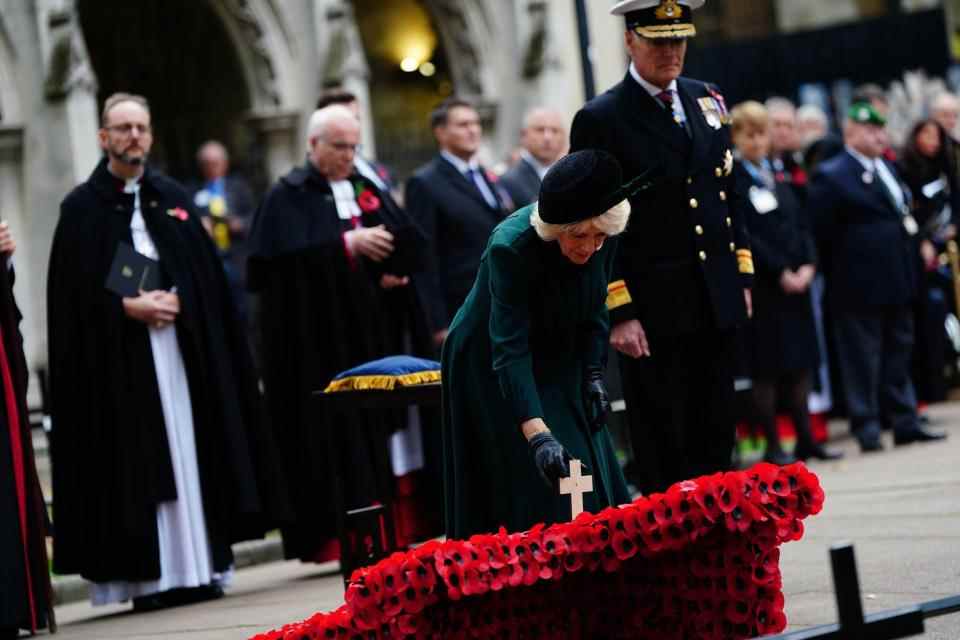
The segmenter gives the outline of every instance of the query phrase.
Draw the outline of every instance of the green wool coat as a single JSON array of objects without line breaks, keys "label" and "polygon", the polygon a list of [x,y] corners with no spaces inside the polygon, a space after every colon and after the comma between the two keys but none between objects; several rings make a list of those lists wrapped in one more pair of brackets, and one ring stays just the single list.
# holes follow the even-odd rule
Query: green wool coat
[{"label": "green wool coat", "polygon": [[484,252],[474,287],[452,322],[442,355],[444,480],[447,535],[455,538],[495,531],[502,525],[511,531],[522,531],[537,523],[567,521],[571,518],[570,498],[550,490],[539,476],[519,425],[529,418],[540,417],[574,458],[582,460],[593,477],[594,491],[584,496],[584,508],[592,512],[630,500],[606,427],[591,435],[583,401],[584,371],[588,365],[602,366],[607,351],[609,323],[605,301],[616,242],[610,240],[583,266],[575,265],[562,255],[557,242],[543,242],[530,224],[531,206],[512,214],[495,229]]}]

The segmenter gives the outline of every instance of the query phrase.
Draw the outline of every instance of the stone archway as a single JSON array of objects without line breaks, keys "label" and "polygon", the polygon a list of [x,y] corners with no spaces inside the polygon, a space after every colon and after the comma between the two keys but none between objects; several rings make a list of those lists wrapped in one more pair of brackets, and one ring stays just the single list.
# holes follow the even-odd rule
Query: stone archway
[{"label": "stone archway", "polygon": [[232,154],[234,169],[241,170],[261,190],[296,157],[295,140],[300,114],[283,107],[296,103],[296,84],[291,67],[298,41],[285,25],[285,14],[274,0],[144,0],[133,3],[122,0],[76,0],[76,10],[99,85],[98,102],[117,89],[143,93],[150,100],[157,132],[152,161],[175,177],[186,181],[194,176],[196,148],[206,139],[224,140]]},{"label": "stone archway", "polygon": [[188,0],[143,0],[133,3],[123,0],[77,0],[77,11],[90,59],[98,81],[98,104],[114,92],[123,91],[142,94],[150,101],[155,132],[151,163],[176,178],[185,181],[193,177],[195,172],[194,152],[204,140],[212,138],[224,141],[233,154],[235,166],[243,166],[247,144],[237,126],[249,109],[249,93],[240,63],[219,17],[206,5]]},{"label": "stone archway", "polygon": [[[503,87],[517,88],[510,76],[519,76],[513,51],[516,47],[515,27],[509,16],[500,15],[480,0],[403,0],[379,9],[376,0],[351,0],[352,9],[345,12],[361,37],[349,41],[350,53],[340,55],[364,60],[368,69],[366,77],[376,130],[378,158],[395,168],[402,177],[435,153],[435,144],[427,123],[429,111],[445,97],[453,93],[474,103],[483,118],[489,155],[498,156],[508,145],[497,130],[502,119]],[[400,71],[401,50],[407,47],[418,49],[425,46],[427,52],[422,59],[435,67],[436,75],[430,78],[434,86],[414,72],[405,74]],[[398,33],[392,27],[402,23],[405,29],[398,36],[407,43],[397,42]]]}]

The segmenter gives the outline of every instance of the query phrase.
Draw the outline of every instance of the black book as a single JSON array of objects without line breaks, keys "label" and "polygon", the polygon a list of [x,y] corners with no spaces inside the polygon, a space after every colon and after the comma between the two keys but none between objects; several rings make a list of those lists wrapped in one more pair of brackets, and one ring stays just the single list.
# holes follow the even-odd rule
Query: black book
[{"label": "black book", "polygon": [[138,297],[140,291],[152,291],[160,288],[161,278],[159,262],[140,254],[129,244],[121,242],[118,246],[109,272],[105,284],[106,288],[122,297]]}]

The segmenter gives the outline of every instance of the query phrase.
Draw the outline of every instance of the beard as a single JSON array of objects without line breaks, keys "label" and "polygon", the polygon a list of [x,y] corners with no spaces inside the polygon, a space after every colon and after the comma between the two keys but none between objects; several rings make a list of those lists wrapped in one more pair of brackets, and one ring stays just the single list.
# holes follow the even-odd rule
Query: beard
[{"label": "beard", "polygon": [[146,163],[147,153],[145,152],[139,156],[133,156],[128,153],[128,151],[124,151],[119,153],[111,149],[109,151],[110,158],[122,163],[133,166],[140,166]]}]

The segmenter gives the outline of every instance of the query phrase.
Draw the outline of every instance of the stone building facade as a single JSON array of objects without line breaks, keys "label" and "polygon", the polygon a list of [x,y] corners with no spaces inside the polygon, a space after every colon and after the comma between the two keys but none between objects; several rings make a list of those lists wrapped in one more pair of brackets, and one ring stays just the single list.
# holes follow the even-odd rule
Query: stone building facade
[{"label": "stone building facade", "polygon": [[[487,158],[502,159],[515,144],[524,111],[533,104],[550,104],[571,117],[585,100],[575,0],[394,0],[372,3],[359,0],[0,0],[0,217],[9,222],[17,238],[17,295],[25,317],[23,326],[29,362],[36,369],[46,361],[46,265],[60,201],[69,190],[87,177],[101,156],[96,141],[99,103],[107,89],[137,89],[160,102],[153,114],[161,156],[183,171],[196,138],[184,133],[203,124],[233,136],[243,165],[265,185],[303,159],[303,128],[317,98],[326,87],[341,86],[359,95],[364,106],[364,153],[377,156],[376,95],[380,80],[369,54],[372,40],[407,28],[402,18],[376,32],[364,31],[366,13],[405,3],[427,13],[450,80],[446,89],[480,104],[487,131]],[[875,3],[852,0],[723,0],[729,33],[749,35],[763,29],[789,30],[854,18]],[[613,0],[586,0],[593,70],[598,92],[622,79],[625,68],[621,21],[607,14]],[[122,37],[131,19],[149,9],[161,12],[130,39]],[[110,85],[132,82],[153,72],[148,88]],[[140,65],[134,75],[125,75],[125,65],[134,60]],[[181,67],[157,71],[169,56]],[[224,96],[224,117],[211,103]],[[907,4],[931,5],[930,0],[902,0]],[[158,112],[178,114],[164,122]],[[769,4],[760,12],[749,8]]]}]

